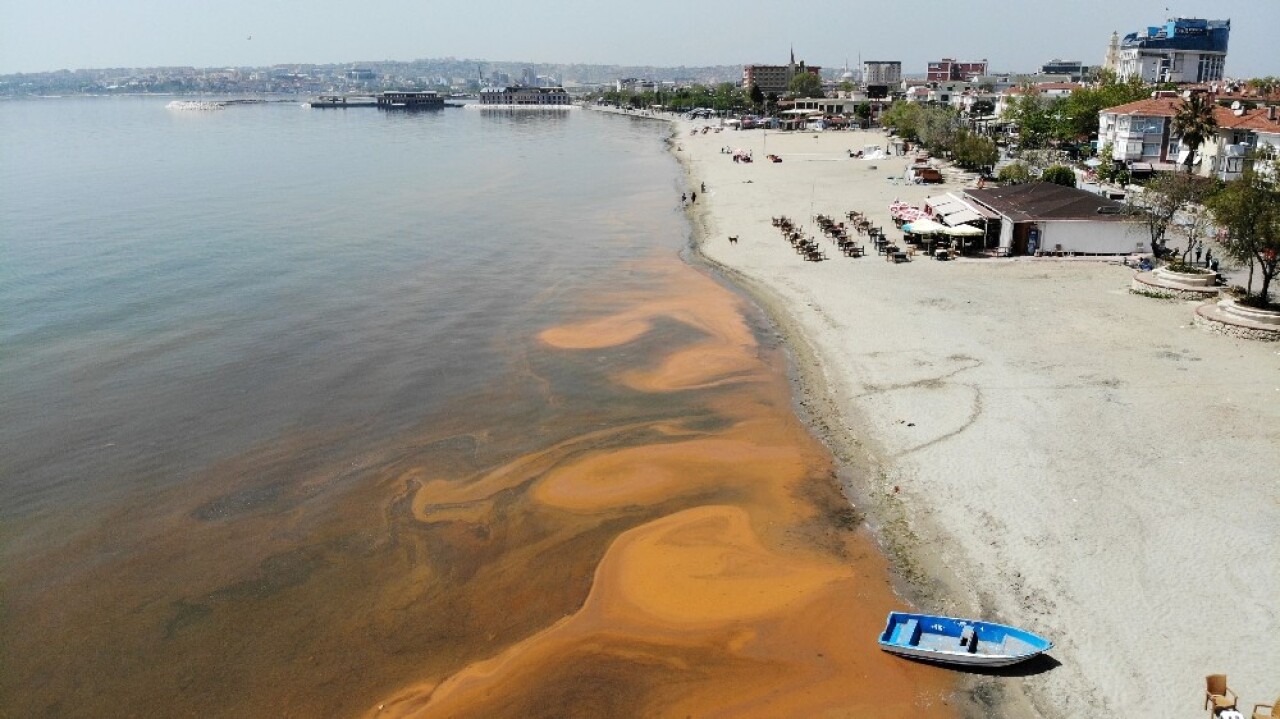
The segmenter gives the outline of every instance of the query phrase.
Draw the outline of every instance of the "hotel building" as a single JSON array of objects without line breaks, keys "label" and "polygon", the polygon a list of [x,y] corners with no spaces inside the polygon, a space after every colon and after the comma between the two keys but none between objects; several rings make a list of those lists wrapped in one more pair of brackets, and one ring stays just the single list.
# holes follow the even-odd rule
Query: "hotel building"
[{"label": "hotel building", "polygon": [[744,65],[742,85],[743,89],[749,91],[753,85],[758,86],[761,91],[766,94],[773,93],[780,96],[787,93],[792,79],[799,74],[806,72],[815,75],[820,76],[821,67],[817,66],[806,66],[803,61],[796,63],[793,51],[789,65]]},{"label": "hotel building", "polygon": [[1120,80],[1136,77],[1147,83],[1202,83],[1223,80],[1230,30],[1230,20],[1212,20],[1185,18],[1169,19],[1164,25],[1149,27],[1143,31],[1128,34],[1120,41],[1116,69]]}]

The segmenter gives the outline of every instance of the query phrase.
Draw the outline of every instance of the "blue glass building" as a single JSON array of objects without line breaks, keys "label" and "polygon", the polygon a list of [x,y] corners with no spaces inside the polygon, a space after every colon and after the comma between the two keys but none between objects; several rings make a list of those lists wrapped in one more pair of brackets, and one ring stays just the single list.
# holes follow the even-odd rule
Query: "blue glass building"
[{"label": "blue glass building", "polygon": [[1230,20],[1211,20],[1192,18],[1169,19],[1164,25],[1147,27],[1145,31],[1130,33],[1120,43],[1118,75],[1123,79],[1137,76],[1147,82],[1199,83],[1223,80],[1230,30]]}]

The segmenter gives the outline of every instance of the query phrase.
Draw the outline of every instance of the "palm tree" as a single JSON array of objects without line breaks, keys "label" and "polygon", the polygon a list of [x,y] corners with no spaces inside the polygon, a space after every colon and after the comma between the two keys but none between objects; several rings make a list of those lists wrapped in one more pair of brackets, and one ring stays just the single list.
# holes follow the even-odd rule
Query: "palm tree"
[{"label": "palm tree", "polygon": [[1214,114],[1214,104],[1201,93],[1194,93],[1184,101],[1173,116],[1171,130],[1173,134],[1181,136],[1181,143],[1189,148],[1186,162],[1187,172],[1191,173],[1193,159],[1200,146],[1217,131],[1217,123]]}]

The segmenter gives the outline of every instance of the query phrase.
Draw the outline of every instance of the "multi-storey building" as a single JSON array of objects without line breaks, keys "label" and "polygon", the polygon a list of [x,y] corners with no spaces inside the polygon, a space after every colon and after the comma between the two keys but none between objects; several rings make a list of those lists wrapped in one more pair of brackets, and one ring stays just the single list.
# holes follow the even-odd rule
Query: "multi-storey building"
[{"label": "multi-storey building", "polygon": [[1070,82],[1078,82],[1082,80],[1087,70],[1086,66],[1080,61],[1076,60],[1063,60],[1055,59],[1041,66],[1041,74],[1054,76],[1061,75],[1068,76]]},{"label": "multi-storey building", "polygon": [[987,59],[977,62],[970,62],[962,63],[950,58],[946,58],[942,60],[928,63],[926,82],[942,82],[968,80],[987,74]]},{"label": "multi-storey building", "polygon": [[758,86],[761,91],[766,94],[773,93],[779,95],[785,94],[788,90],[791,80],[798,75],[806,72],[815,75],[820,76],[821,67],[817,66],[808,66],[802,61],[797,64],[793,51],[789,65],[744,65],[742,87],[749,91],[753,85]]},{"label": "multi-storey building", "polygon": [[1230,20],[1211,20],[1187,18],[1175,18],[1167,21],[1164,25],[1149,27],[1144,31],[1127,34],[1120,43],[1117,72],[1121,80],[1136,77],[1148,83],[1197,83],[1218,81],[1223,78],[1230,31]]},{"label": "multi-storey building", "polygon": [[865,61],[862,66],[863,78],[863,83],[868,86],[894,86],[902,83],[901,61]]},{"label": "multi-storey building", "polygon": [[[1132,169],[1137,165],[1157,170],[1170,170],[1186,164],[1191,151],[1173,131],[1173,120],[1185,99],[1172,92],[1160,92],[1154,97],[1102,110],[1099,114],[1099,147],[1112,146],[1111,159],[1126,164]],[[1214,134],[1206,138],[1190,161],[1199,174],[1230,180],[1239,177],[1249,153],[1271,143],[1271,138],[1280,138],[1280,120],[1276,106],[1247,109],[1237,102],[1234,107],[1213,106],[1216,128]]]}]

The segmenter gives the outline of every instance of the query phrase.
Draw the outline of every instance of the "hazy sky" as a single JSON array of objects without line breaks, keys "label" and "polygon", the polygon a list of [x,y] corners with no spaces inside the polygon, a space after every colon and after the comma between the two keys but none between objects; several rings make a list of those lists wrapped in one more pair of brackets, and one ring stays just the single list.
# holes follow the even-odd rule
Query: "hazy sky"
[{"label": "hazy sky", "polygon": [[677,66],[785,62],[793,44],[798,59],[828,67],[855,66],[858,58],[901,60],[906,74],[924,73],[926,61],[947,56],[962,60],[988,59],[992,70],[1031,70],[1054,57],[1101,64],[1111,31],[1131,32],[1174,15],[1233,20],[1227,67],[1228,76],[1280,75],[1276,31],[1280,26],[1280,0],[813,0],[792,3],[773,0],[644,0],[623,2],[571,0],[484,2],[419,0],[0,0],[0,73],[110,67],[181,66],[210,67],[454,57],[509,61]]}]

